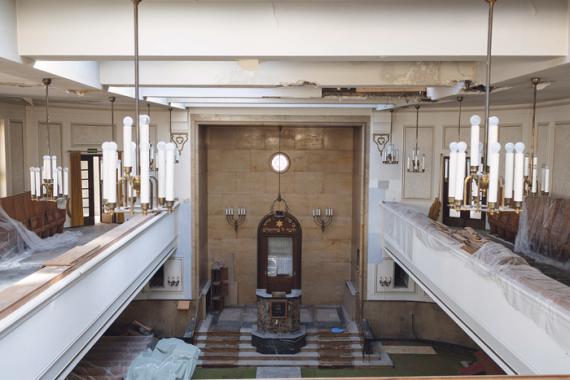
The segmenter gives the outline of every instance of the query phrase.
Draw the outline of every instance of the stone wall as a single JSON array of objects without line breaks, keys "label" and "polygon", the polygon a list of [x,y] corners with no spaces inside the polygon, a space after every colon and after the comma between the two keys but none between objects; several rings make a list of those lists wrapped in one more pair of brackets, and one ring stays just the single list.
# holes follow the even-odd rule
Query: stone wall
[{"label": "stone wall", "polygon": [[[340,304],[342,300],[344,281],[350,278],[350,267],[352,238],[353,128],[318,128],[284,127],[282,131],[281,148],[291,159],[291,168],[281,178],[282,193],[289,205],[289,210],[301,223],[303,235],[302,258],[302,278],[303,304]],[[257,266],[257,230],[259,221],[269,210],[278,190],[278,177],[269,167],[270,156],[278,150],[278,127],[267,127],[207,126],[208,204],[208,253],[210,266],[217,261],[222,262],[229,267],[230,291],[229,304],[255,304],[255,297]],[[312,222],[311,209],[333,207],[336,215],[334,224],[324,233]],[[225,220],[224,211],[226,207],[244,207],[248,210],[246,223],[241,226],[237,235]]]},{"label": "stone wall", "polygon": [[455,322],[435,303],[392,301],[367,301],[364,305],[364,317],[368,320],[376,338],[415,339],[421,339],[449,343],[472,348],[478,347]]}]

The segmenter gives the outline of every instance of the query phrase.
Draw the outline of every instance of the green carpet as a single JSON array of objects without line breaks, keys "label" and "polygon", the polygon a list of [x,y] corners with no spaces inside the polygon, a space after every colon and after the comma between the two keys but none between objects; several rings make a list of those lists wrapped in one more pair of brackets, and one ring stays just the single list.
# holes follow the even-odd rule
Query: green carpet
[{"label": "green carpet", "polygon": [[256,367],[237,367],[235,368],[196,368],[192,379],[237,379],[256,378]]}]

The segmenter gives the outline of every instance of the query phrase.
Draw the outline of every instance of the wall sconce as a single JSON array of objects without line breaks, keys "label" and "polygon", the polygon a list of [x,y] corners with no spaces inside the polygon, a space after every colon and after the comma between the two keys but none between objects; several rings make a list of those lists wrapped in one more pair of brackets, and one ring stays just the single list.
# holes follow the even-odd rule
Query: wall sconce
[{"label": "wall sconce", "polygon": [[392,142],[393,130],[393,115],[394,111],[393,108],[390,112],[391,119],[390,124],[390,134],[382,133],[377,133],[373,134],[373,140],[376,144],[382,160],[382,164],[394,165],[399,163],[399,151]]},{"label": "wall sconce", "polygon": [[321,210],[322,209],[318,208],[312,210],[313,221],[319,226],[320,226],[322,232],[325,232],[326,228],[332,224],[333,223],[334,215],[334,209],[330,208],[325,208],[324,212],[325,211],[324,215],[325,216],[321,215]]},{"label": "wall sconce", "polygon": [[388,276],[387,277],[383,277],[381,276],[378,281],[379,284],[383,287],[390,287],[390,286],[392,282],[392,277]]},{"label": "wall sconce", "polygon": [[225,210],[226,220],[229,225],[233,227],[237,235],[239,227],[239,226],[245,222],[246,218],[246,209],[244,208],[237,208],[237,217],[236,219],[236,214],[234,210],[234,208],[226,208]]}]

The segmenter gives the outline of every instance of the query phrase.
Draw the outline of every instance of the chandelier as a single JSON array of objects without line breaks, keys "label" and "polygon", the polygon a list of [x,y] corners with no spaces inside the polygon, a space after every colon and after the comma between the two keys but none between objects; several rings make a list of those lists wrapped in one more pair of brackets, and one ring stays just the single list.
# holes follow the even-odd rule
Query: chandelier
[{"label": "chandelier", "polygon": [[416,111],[416,119],[415,142],[415,146],[411,153],[407,158],[407,171],[413,173],[425,173],[425,154],[421,154],[418,144],[419,132],[419,114],[420,104],[415,105]]},{"label": "chandelier", "polygon": [[[138,6],[141,0],[133,0],[134,10],[134,57],[135,79],[135,120],[128,116],[123,119],[123,148],[121,160],[119,157],[116,142],[110,141],[102,143],[103,159],[102,168],[104,209],[106,213],[139,212],[146,214],[150,211],[172,210],[174,203],[174,170],[176,145],[172,142],[159,142],[156,147],[156,153],[150,142],[149,134],[150,126],[150,116],[139,114],[139,55],[138,32]],[[135,142],[132,138],[133,124],[135,128]]]},{"label": "chandelier", "polygon": [[49,120],[49,87],[52,81],[51,78],[45,78],[41,80],[45,88],[45,122],[47,134],[47,140],[48,150],[47,154],[42,157],[42,169],[39,167],[30,167],[30,180],[31,196],[33,200],[44,200],[53,201],[66,200],[69,194],[68,181],[68,167],[57,166],[57,155],[52,155],[51,146],[51,134]]},{"label": "chandelier", "polygon": [[[489,4],[488,17],[485,105],[484,145],[480,146],[480,131],[481,119],[478,115],[471,116],[470,157],[467,161],[467,143],[463,141],[450,143],[449,183],[448,202],[458,211],[466,211],[487,212],[491,214],[502,212],[513,212],[520,213],[525,192],[525,174],[528,181],[531,194],[536,194],[537,185],[536,174],[537,159],[533,151],[530,158],[525,158],[525,145],[521,142],[505,144],[505,159],[504,178],[499,178],[501,145],[498,141],[499,131],[499,119],[495,116],[489,117],[490,106],[493,15],[495,0],[484,0]],[[533,120],[533,148],[534,140],[535,119]],[[530,180],[528,180],[529,169],[531,172]]]}]

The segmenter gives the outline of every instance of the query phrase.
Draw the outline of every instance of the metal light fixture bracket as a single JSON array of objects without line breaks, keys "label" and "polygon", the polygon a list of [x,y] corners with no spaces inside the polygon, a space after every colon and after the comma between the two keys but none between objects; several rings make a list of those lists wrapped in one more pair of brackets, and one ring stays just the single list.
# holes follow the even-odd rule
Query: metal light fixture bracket
[{"label": "metal light fixture bracket", "polygon": [[390,139],[390,134],[386,133],[374,133],[373,136],[373,140],[376,144],[378,150],[381,155],[382,155],[385,148],[388,143],[389,143]]}]

